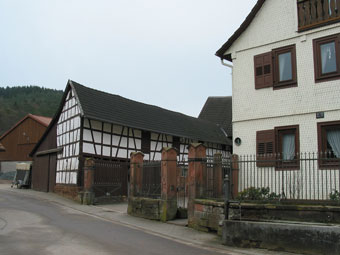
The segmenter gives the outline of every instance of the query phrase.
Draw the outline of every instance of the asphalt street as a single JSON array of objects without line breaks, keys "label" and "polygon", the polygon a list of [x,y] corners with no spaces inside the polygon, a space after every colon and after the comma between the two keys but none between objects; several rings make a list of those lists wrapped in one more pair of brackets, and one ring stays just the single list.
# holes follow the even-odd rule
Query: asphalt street
[{"label": "asphalt street", "polygon": [[208,255],[213,254],[222,254],[215,251],[211,251],[198,247],[188,245],[147,233],[141,230],[130,228],[120,224],[99,219],[72,209],[56,204],[30,197],[23,197],[16,193],[0,190],[0,255],[34,254],[39,255],[69,254],[76,255],[96,254],[97,255],[114,254],[145,255],[160,254],[164,255],[171,254],[193,254],[197,255],[202,254]]}]

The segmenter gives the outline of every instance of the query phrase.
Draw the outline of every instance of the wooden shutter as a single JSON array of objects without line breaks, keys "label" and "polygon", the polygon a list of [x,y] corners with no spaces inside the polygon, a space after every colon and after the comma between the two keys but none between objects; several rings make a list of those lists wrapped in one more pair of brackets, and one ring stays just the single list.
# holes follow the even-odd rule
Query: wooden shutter
[{"label": "wooden shutter", "polygon": [[272,54],[273,53],[270,52],[262,54],[255,56],[254,57],[254,65],[255,85],[255,89],[259,89],[263,88],[272,87],[273,85],[273,77],[272,58]]},{"label": "wooden shutter", "polygon": [[150,153],[151,139],[151,133],[147,131],[142,131],[142,135],[141,150],[142,152],[148,154]]},{"label": "wooden shutter", "polygon": [[256,136],[256,140],[257,166],[260,167],[270,167],[275,166],[275,130],[266,130],[264,131],[257,131]]}]

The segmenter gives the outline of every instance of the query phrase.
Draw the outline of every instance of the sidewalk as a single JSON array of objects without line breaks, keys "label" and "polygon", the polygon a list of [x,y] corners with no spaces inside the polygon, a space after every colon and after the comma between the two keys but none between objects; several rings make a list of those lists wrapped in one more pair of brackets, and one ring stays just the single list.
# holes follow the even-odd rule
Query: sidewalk
[{"label": "sidewalk", "polygon": [[14,192],[23,196],[29,196],[44,201],[56,204],[70,211],[75,210],[88,215],[132,228],[137,229],[150,234],[170,239],[185,244],[195,246],[199,246],[205,249],[214,250],[223,254],[238,255],[261,255],[265,254],[272,255],[287,255],[291,253],[269,251],[260,249],[243,249],[224,246],[220,244],[220,238],[214,234],[201,232],[185,227],[185,223],[181,220],[167,223],[163,223],[156,221],[148,220],[131,216],[126,213],[127,205],[126,203],[122,203],[110,205],[87,206],[78,204],[74,201],[63,198],[53,193],[47,193],[24,189],[10,188],[10,185],[6,184],[0,184],[0,191],[5,190],[9,192]]}]

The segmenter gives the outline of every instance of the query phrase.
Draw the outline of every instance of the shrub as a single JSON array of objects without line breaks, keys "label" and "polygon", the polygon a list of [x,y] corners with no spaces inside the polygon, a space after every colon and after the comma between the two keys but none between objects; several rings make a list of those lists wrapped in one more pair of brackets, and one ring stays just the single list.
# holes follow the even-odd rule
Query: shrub
[{"label": "shrub", "polygon": [[270,188],[269,187],[265,188],[259,188],[251,187],[249,188],[248,188],[239,193],[237,199],[240,200],[252,200],[263,201],[278,200],[281,198],[281,194],[277,194],[274,192],[270,192]]},{"label": "shrub", "polygon": [[330,200],[335,201],[340,201],[340,192],[336,190],[335,190],[329,194],[329,196]]}]

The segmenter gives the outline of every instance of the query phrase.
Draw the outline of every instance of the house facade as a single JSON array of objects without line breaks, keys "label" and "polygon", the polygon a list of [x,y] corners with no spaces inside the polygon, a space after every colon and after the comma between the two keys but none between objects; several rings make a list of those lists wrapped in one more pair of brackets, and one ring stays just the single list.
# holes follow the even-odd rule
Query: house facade
[{"label": "house facade", "polygon": [[339,1],[301,1],[259,0],[245,21],[229,40],[215,54],[225,61],[231,61],[233,65],[233,137],[240,139],[234,145],[234,153],[241,155],[247,154],[260,155],[278,153],[288,160],[293,159],[299,152],[329,152],[330,156],[340,158],[340,44]]},{"label": "house facade", "polygon": [[29,155],[31,151],[40,139],[50,122],[51,118],[29,114],[28,114],[7,131],[0,137],[0,170],[3,172],[7,172],[16,171],[16,162],[30,162],[33,160]]},{"label": "house facade", "polygon": [[[82,189],[83,183],[83,158],[90,158],[105,161],[128,162],[132,152],[140,151],[144,153],[144,159],[150,161],[156,161],[161,159],[161,151],[163,147],[174,147],[179,151],[179,161],[187,160],[188,150],[188,145],[193,142],[202,142],[207,146],[208,155],[212,156],[218,152],[227,155],[231,150],[231,143],[223,129],[217,125],[208,121],[191,117],[154,106],[141,103],[86,87],[70,80],[65,90],[59,110],[52,122],[48,132],[31,153],[39,160],[51,153],[56,153],[56,166],[52,175],[46,175],[50,180],[42,180],[46,183],[55,181],[56,191],[63,193],[72,193],[71,196],[75,196],[78,191]],[[33,164],[33,184],[34,182],[34,172],[46,171],[47,158],[44,164],[42,160]],[[41,148],[42,144],[51,138],[53,140],[53,132],[55,126],[55,145],[51,144]],[[127,167],[125,171],[127,176]]]}]

